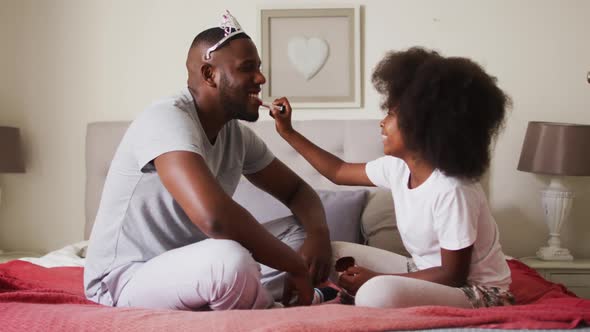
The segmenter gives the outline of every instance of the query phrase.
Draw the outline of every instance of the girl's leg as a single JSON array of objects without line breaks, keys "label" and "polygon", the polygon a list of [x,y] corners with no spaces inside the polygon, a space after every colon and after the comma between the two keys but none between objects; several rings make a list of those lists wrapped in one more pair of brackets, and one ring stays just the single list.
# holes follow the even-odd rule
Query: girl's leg
[{"label": "girl's leg", "polygon": [[431,282],[417,279],[398,276],[379,276],[368,280],[357,292],[355,300],[356,305],[361,306],[387,308],[401,308],[417,306],[434,305],[450,306],[461,308],[472,308],[472,307],[465,294],[461,289]]},{"label": "girl's leg", "polygon": [[[468,308],[472,307],[464,292],[460,289],[422,280],[397,276],[379,276],[369,280],[358,290],[355,299],[355,304],[361,306],[397,308],[426,305],[441,305]],[[376,272],[396,274],[408,272],[408,258],[385,250],[353,243],[332,241],[333,258],[335,262],[339,257],[354,256],[356,265],[367,268]],[[339,279],[334,271],[331,278],[335,283]]]},{"label": "girl's leg", "polygon": [[[354,257],[356,265],[361,266],[380,273],[407,273],[408,258],[388,251],[373,247],[347,242],[333,241],[332,243],[333,263],[340,257],[350,256]],[[337,280],[337,275],[334,271],[331,278],[335,283]]]}]

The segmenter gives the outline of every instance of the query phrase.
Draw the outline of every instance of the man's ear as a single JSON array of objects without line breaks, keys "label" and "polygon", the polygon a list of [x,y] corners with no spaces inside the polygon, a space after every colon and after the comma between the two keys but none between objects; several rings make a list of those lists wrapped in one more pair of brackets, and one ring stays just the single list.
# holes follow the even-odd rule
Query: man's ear
[{"label": "man's ear", "polygon": [[215,81],[216,72],[214,67],[211,64],[207,63],[203,63],[201,67],[201,74],[203,78],[203,79],[208,86],[215,87],[218,85]]}]

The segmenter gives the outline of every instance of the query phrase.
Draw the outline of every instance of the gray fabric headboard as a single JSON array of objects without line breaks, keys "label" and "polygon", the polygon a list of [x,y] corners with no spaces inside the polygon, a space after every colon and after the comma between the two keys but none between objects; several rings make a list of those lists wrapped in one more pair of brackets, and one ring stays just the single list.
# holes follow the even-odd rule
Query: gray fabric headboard
[{"label": "gray fabric headboard", "polygon": [[[379,119],[366,119],[364,120],[308,120],[294,121],[293,126],[313,142],[348,162],[365,162],[383,156],[383,150],[379,127]],[[85,208],[85,240],[89,237],[98,207],[106,175],[116,149],[130,122],[123,121],[119,122],[97,122],[88,124],[86,140],[86,185]],[[315,188],[336,188],[333,184],[324,178],[318,173],[293,149],[276,133],[273,121],[260,121],[255,123],[247,123],[266,143],[277,158],[287,165],[306,181]]]}]

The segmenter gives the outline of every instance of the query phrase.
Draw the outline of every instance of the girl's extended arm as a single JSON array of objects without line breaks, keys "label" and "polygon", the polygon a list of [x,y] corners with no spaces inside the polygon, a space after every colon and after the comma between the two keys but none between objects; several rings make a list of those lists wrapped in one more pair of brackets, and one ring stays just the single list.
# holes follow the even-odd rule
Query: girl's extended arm
[{"label": "girl's extended arm", "polygon": [[292,109],[287,99],[285,97],[274,100],[273,105],[281,105],[285,108],[283,114],[276,108],[271,109],[270,114],[275,120],[276,129],[278,133],[320,173],[334,183],[340,185],[374,186],[367,176],[365,170],[365,163],[348,163],[317,146],[292,128],[291,119]]}]

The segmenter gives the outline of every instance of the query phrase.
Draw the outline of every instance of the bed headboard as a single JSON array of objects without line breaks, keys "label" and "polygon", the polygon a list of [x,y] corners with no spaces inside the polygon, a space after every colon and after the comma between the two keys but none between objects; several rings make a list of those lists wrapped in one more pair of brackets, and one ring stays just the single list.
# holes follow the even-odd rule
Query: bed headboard
[{"label": "bed headboard", "polygon": [[[293,122],[293,127],[312,141],[328,151],[349,162],[364,162],[374,159],[383,155],[378,119],[365,119],[363,120],[302,120]],[[99,122],[89,123],[87,127],[86,146],[86,184],[85,207],[85,240],[89,237],[100,200],[105,179],[112,157],[130,122],[124,121],[117,122]],[[315,188],[334,188],[337,187],[324,178],[318,173],[293,149],[276,133],[273,121],[259,121],[248,124],[266,143],[277,158],[287,165],[306,181]]]}]

